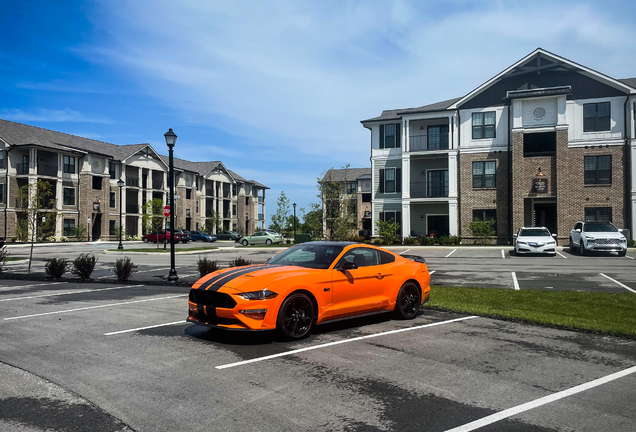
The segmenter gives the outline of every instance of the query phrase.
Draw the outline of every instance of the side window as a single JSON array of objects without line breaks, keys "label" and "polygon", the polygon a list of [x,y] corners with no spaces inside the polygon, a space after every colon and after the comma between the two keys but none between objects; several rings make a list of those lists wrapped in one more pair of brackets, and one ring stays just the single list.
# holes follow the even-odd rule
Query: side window
[{"label": "side window", "polygon": [[365,248],[354,248],[345,253],[345,254],[340,260],[337,267],[341,267],[344,263],[348,262],[355,263],[359,267],[363,267],[379,265],[380,261],[378,251],[373,249]]}]

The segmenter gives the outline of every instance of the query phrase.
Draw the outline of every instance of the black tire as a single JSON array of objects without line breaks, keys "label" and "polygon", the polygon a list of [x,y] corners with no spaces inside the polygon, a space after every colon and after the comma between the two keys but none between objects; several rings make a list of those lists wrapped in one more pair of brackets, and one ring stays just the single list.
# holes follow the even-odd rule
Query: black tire
[{"label": "black tire", "polygon": [[583,255],[587,255],[587,251],[584,244],[582,240],[581,241],[579,245],[579,254],[583,256]]},{"label": "black tire", "polygon": [[313,326],[315,318],[315,310],[311,300],[305,293],[294,293],[285,299],[280,308],[277,319],[277,330],[284,339],[291,340],[298,340],[304,338],[309,334]]},{"label": "black tire", "polygon": [[397,317],[400,319],[413,319],[419,311],[421,300],[419,287],[413,281],[408,281],[401,287],[396,300],[395,312]]},{"label": "black tire", "polygon": [[186,244],[188,241],[186,240],[182,240],[182,243]]},{"label": "black tire", "polygon": [[249,243],[248,240],[244,240],[240,243],[244,246],[248,246]]},{"label": "black tire", "polygon": [[146,243],[148,243],[148,241],[149,243],[148,238],[143,238],[143,242]]},{"label": "black tire", "polygon": [[168,239],[164,239],[163,243],[166,244],[168,244]]},{"label": "black tire", "polygon": [[575,253],[575,249],[576,249],[573,241],[571,237],[570,237],[569,241],[569,245],[570,253],[573,254]]},{"label": "black tire", "polygon": [[622,257],[626,256],[626,250],[622,251],[624,250],[622,250],[618,252],[618,256]]},{"label": "black tire", "polygon": [[268,245],[272,244],[272,240],[270,239],[266,239],[266,244]]}]

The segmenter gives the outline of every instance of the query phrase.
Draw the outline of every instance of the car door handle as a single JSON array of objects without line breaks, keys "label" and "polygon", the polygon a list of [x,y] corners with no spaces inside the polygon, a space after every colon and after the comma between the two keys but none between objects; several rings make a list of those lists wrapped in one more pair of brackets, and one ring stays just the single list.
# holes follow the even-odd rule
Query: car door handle
[{"label": "car door handle", "polygon": [[381,279],[382,279],[386,276],[388,276],[387,274],[377,273],[376,276],[376,278]]}]

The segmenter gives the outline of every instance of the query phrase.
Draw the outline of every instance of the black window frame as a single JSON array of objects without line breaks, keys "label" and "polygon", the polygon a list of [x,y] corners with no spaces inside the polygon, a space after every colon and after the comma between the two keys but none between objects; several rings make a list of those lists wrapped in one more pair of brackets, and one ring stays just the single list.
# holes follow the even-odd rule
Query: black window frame
[{"label": "black window frame", "polygon": [[372,194],[370,193],[362,193],[362,202],[364,203],[368,202],[372,202]]},{"label": "black window frame", "polygon": [[75,157],[73,156],[63,155],[63,173],[75,174],[76,173],[75,168]]},{"label": "black window frame", "polygon": [[586,207],[584,210],[584,222],[592,222],[605,221],[612,222],[612,207]]},{"label": "black window frame", "polygon": [[[67,187],[63,187],[63,205],[70,206],[74,206],[76,202],[75,199],[75,188]],[[71,203],[71,199],[72,197],[72,201]]]},{"label": "black window frame", "polygon": [[115,235],[116,221],[114,220],[109,220],[109,234],[110,236],[114,236]]},{"label": "black window frame", "polygon": [[346,192],[348,195],[355,194],[357,191],[357,182],[347,182],[346,187]]},{"label": "black window frame", "polygon": [[[476,189],[481,188],[496,188],[496,160],[491,161],[477,161],[473,162],[472,167],[472,187]],[[486,169],[487,165],[493,164],[494,166],[493,174],[486,174]],[[481,166],[481,174],[475,174],[475,168]]]},{"label": "black window frame", "polygon": [[116,208],[116,193],[111,191],[109,194],[109,208]]},{"label": "black window frame", "polygon": [[[385,175],[384,176],[384,193],[396,193],[396,168],[385,168],[384,171]],[[392,172],[393,179],[392,180],[388,180],[388,172]],[[391,186],[391,188],[388,187]]]},{"label": "black window frame", "polygon": [[[440,169],[438,170],[427,170],[427,197],[449,197],[449,171],[446,169]],[[433,180],[433,177],[441,175],[442,179]]]},{"label": "black window frame", "polygon": [[[612,185],[612,159],[611,155],[590,155],[584,157],[584,185]],[[609,161],[609,169],[600,170],[599,167],[601,158]],[[590,162],[594,159],[594,169],[589,169],[587,168],[593,164],[588,164],[588,160]]]},{"label": "black window frame", "polygon": [[186,199],[191,199],[192,194],[192,190],[188,188],[187,190],[186,188]]},{"label": "black window frame", "polygon": [[497,232],[497,209],[473,209],[472,212],[473,218],[473,222],[483,221],[494,220],[495,222],[493,226],[495,233]]},{"label": "black window frame", "polygon": [[[583,104],[583,133],[594,132],[604,132],[611,131],[611,102],[597,102],[595,103]],[[607,116],[599,116],[599,107],[607,107]]]},{"label": "black window frame", "polygon": [[5,159],[5,152],[4,150],[0,150],[0,169],[4,169],[5,167],[4,161]]},{"label": "black window frame", "polygon": [[113,162],[109,162],[109,173],[110,179],[116,179],[116,168],[117,164]]},{"label": "black window frame", "polygon": [[[401,123],[389,123],[385,124],[380,124],[380,137],[379,148],[382,149],[401,148]],[[391,135],[388,134],[391,129],[393,130],[393,134]],[[388,140],[389,136],[392,139]],[[391,145],[387,145],[388,142]]]},{"label": "black window frame", "polygon": [[[427,127],[427,150],[445,150],[449,149],[449,128],[448,123],[444,125],[431,125]],[[437,130],[437,133],[433,133],[431,132]],[[436,137],[437,138],[434,140],[430,138]]]},{"label": "black window frame", "polygon": [[71,237],[74,235],[75,227],[75,219],[64,219],[63,222],[63,235],[66,237]]},{"label": "black window frame", "polygon": [[[472,140],[485,139],[492,139],[496,138],[496,111],[488,111],[484,112],[472,113],[471,121],[472,131]],[[493,123],[486,125],[485,123],[487,113],[489,118],[491,113],[493,118]],[[475,125],[475,118],[480,118],[481,124]]]},{"label": "black window frame", "polygon": [[98,176],[92,176],[92,189],[95,190],[102,190],[102,186],[103,182],[102,177]]},{"label": "black window frame", "polygon": [[2,183],[0,185],[0,203],[5,203],[5,185],[6,184]]}]

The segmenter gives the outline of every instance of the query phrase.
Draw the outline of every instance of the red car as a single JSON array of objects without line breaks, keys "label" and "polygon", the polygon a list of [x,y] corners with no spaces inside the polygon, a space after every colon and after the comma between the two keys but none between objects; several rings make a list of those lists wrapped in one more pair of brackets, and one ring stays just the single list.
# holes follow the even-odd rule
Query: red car
[{"label": "red car", "polygon": [[181,235],[178,233],[172,233],[166,230],[157,233],[147,234],[142,237],[143,242],[146,243],[150,242],[157,243],[168,243],[172,239],[172,243],[177,243],[181,241]]}]

